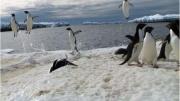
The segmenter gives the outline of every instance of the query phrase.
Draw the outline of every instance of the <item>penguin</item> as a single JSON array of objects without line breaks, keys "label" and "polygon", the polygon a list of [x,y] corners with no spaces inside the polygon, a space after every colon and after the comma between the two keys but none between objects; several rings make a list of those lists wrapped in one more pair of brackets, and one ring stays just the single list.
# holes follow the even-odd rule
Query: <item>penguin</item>
[{"label": "penguin", "polygon": [[175,58],[177,61],[178,63],[180,61],[179,56],[179,41],[180,43],[179,36],[179,30],[176,23],[171,23],[166,26],[169,28],[170,34],[170,40],[171,38],[170,43],[172,48],[172,52],[174,53]]},{"label": "penguin", "polygon": [[120,9],[122,6],[122,10],[123,14],[128,21],[129,17],[129,5],[132,6],[134,5],[127,0],[123,0],[122,4],[120,5],[119,6]]},{"label": "penguin", "polygon": [[172,50],[172,48],[170,44],[170,34],[168,34],[165,39],[166,40],[162,40],[164,41],[162,44],[159,55],[157,59],[158,60],[162,59],[166,60],[169,59],[169,55]]},{"label": "penguin", "polygon": [[[125,37],[129,39],[131,40],[129,41],[132,41],[136,39],[137,40],[139,40],[140,39],[141,31],[146,25],[147,24],[139,23],[136,28],[136,32],[134,36],[130,35],[126,35]],[[126,49],[122,48],[118,49],[116,52],[115,50],[115,55],[123,54],[122,58],[123,57],[127,54],[127,47]],[[135,37],[136,37],[136,38],[135,39]]]},{"label": "penguin", "polygon": [[24,12],[27,16],[27,17],[24,21],[25,24],[26,22],[26,30],[27,32],[26,33],[30,34],[31,31],[33,27],[33,19],[39,16],[32,16],[30,12],[28,11],[24,11]]},{"label": "penguin", "polygon": [[158,68],[157,61],[157,55],[156,42],[152,34],[151,33],[154,28],[149,26],[145,28],[144,33],[144,39],[141,53],[142,65],[146,63],[147,64],[153,65],[153,68]]},{"label": "penguin", "polygon": [[50,73],[56,70],[57,69],[67,65],[77,66],[79,66],[75,64],[71,62],[70,62],[66,59],[60,59],[62,60],[57,61],[59,60],[55,60],[53,63],[53,65],[50,69],[49,73]]},{"label": "penguin", "polygon": [[19,29],[19,25],[16,20],[15,18],[15,14],[11,14],[11,20],[10,24],[11,28],[14,33],[14,37],[18,37],[17,36]]},{"label": "penguin", "polygon": [[69,41],[72,52],[71,54],[75,54],[76,53],[74,52],[79,53],[79,51],[77,47],[77,42],[76,35],[80,33],[81,32],[83,31],[79,30],[75,32],[69,27],[65,29],[68,31],[69,31]]},{"label": "penguin", "polygon": [[123,63],[119,64],[121,65],[125,64],[127,62],[129,66],[132,66],[131,62],[137,62],[139,67],[140,65],[141,67],[141,63],[139,61],[139,56],[142,48],[142,44],[141,39],[139,34],[140,30],[141,30],[147,25],[145,24],[139,23],[141,24],[138,24],[136,28],[136,32],[134,36],[129,35],[125,36],[131,40],[131,41],[127,48],[127,55]]}]

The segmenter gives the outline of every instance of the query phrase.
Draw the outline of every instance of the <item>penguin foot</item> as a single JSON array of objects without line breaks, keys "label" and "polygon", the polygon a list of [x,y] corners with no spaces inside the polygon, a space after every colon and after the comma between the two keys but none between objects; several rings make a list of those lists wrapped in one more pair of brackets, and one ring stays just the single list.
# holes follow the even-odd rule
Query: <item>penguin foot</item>
[{"label": "penguin foot", "polygon": [[159,68],[159,66],[157,65],[153,65],[153,68]]}]

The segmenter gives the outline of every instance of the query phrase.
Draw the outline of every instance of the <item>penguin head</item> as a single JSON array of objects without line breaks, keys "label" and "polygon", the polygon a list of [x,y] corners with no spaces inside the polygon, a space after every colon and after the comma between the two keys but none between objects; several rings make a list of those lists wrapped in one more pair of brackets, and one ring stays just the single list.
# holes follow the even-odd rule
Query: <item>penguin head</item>
[{"label": "penguin head", "polygon": [[139,23],[137,26],[137,29],[141,29],[141,30],[147,25],[143,23]]},{"label": "penguin head", "polygon": [[145,28],[144,31],[144,39],[145,37],[147,33],[147,32],[151,34],[152,35],[151,33],[154,28],[149,26]]},{"label": "penguin head", "polygon": [[15,16],[14,12],[13,14],[11,14],[12,17],[16,17]]},{"label": "penguin head", "polygon": [[73,30],[69,27],[65,29],[69,31],[71,30]]},{"label": "penguin head", "polygon": [[154,28],[149,26],[144,29],[144,33],[148,32],[151,33]]},{"label": "penguin head", "polygon": [[171,22],[173,23],[168,23],[170,24],[166,25],[167,29],[168,27],[170,31],[171,29],[179,38],[179,27],[177,23],[178,22]]},{"label": "penguin head", "polygon": [[28,14],[30,12],[28,11],[24,11],[25,14]]}]

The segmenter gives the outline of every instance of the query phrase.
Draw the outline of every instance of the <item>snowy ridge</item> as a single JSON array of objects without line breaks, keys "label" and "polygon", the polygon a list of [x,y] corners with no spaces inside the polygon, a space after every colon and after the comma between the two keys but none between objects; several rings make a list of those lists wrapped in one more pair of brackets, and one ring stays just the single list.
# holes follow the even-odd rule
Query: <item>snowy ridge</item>
[{"label": "snowy ridge", "polygon": [[163,22],[170,21],[179,20],[180,19],[180,15],[178,14],[170,14],[164,15],[156,14],[154,15],[146,16],[134,19],[129,21],[130,22],[147,22],[145,23],[152,22]]}]

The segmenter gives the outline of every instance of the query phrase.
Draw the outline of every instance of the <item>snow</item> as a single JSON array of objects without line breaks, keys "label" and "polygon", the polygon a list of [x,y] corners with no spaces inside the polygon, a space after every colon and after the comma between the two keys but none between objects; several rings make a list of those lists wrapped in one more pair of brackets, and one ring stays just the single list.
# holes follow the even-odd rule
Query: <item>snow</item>
[{"label": "snow", "polygon": [[180,19],[180,15],[178,14],[170,14],[164,15],[156,14],[154,15],[146,16],[134,19],[129,21],[130,22],[151,22],[164,21],[176,20]]},{"label": "snow", "polygon": [[[0,88],[2,91],[0,92],[2,96],[1,99],[4,101],[179,101],[179,81],[178,72],[174,70],[178,68],[175,62],[162,61],[158,61],[159,69],[152,68],[151,66],[146,65],[142,67],[131,66],[123,65],[119,65],[122,61],[121,56],[116,56],[112,54],[119,48],[117,47],[113,47],[111,48],[107,48],[97,49],[85,51],[81,51],[81,55],[80,58],[74,58],[74,56],[70,55],[70,51],[63,50],[59,51],[53,51],[39,52],[19,54],[1,54],[1,72],[2,84]],[[67,53],[69,60],[78,65],[78,67],[68,66],[63,67],[49,74],[49,70],[52,64],[55,59],[60,59],[64,58]]]}]

